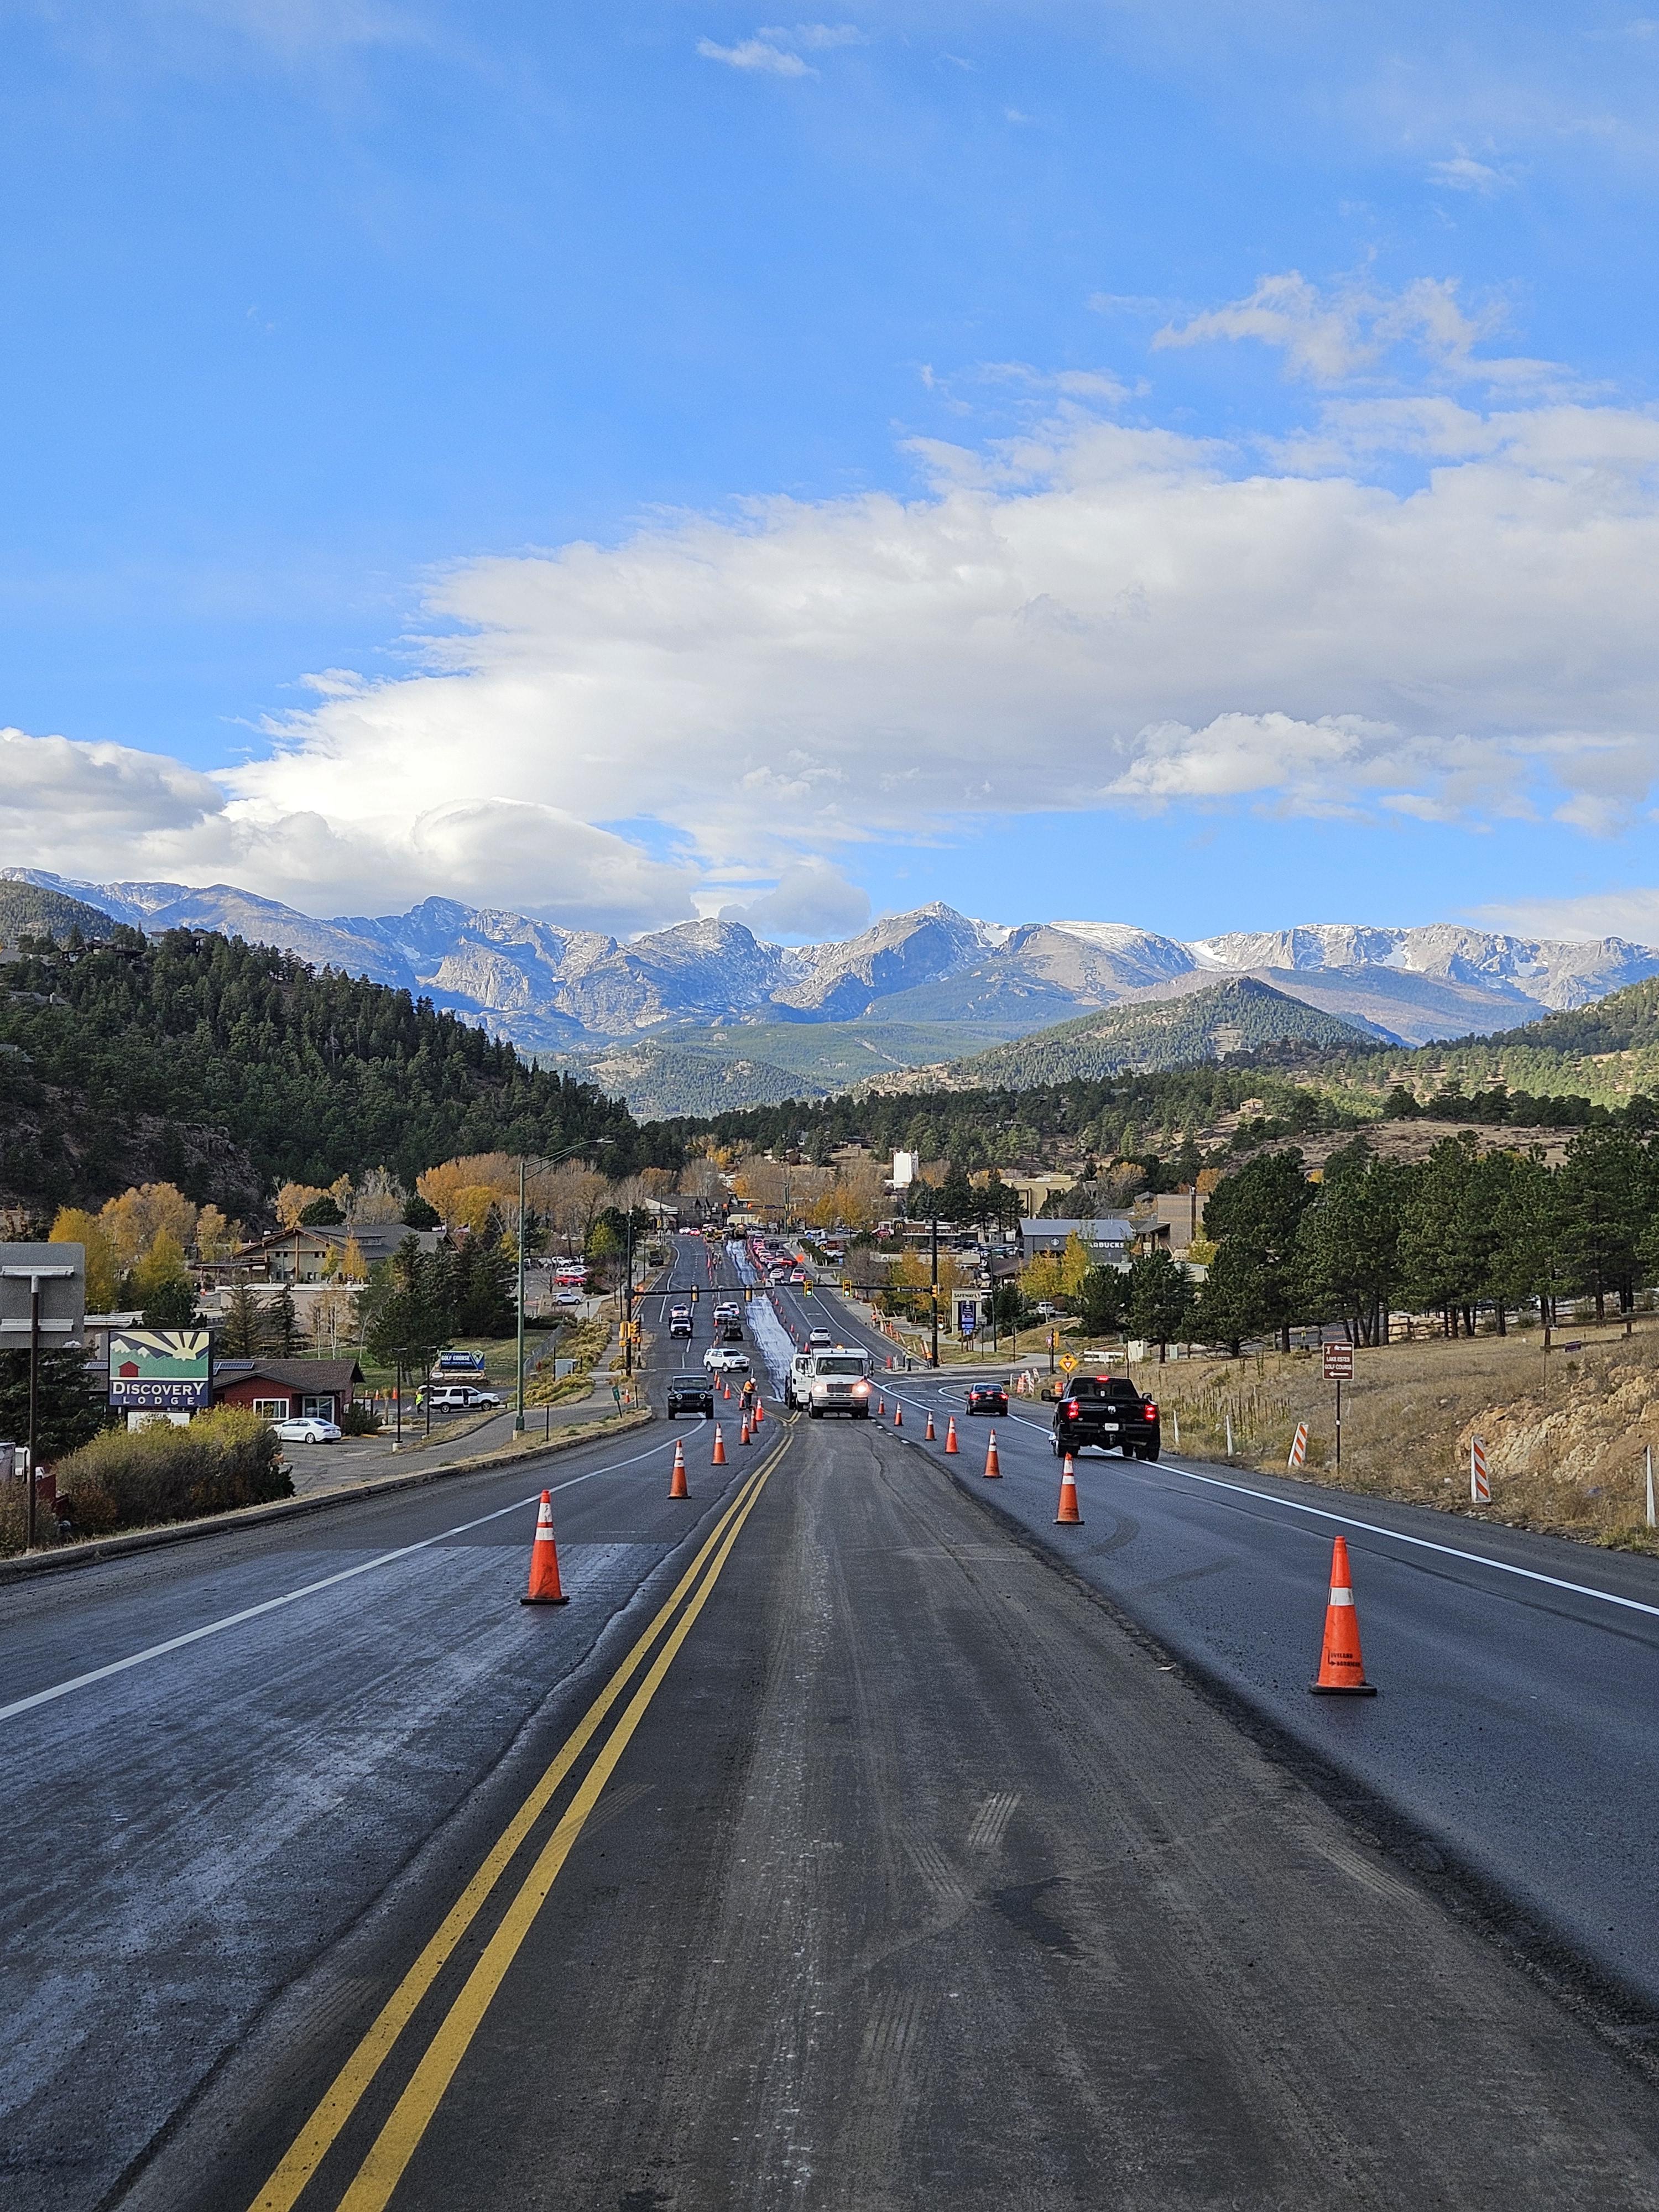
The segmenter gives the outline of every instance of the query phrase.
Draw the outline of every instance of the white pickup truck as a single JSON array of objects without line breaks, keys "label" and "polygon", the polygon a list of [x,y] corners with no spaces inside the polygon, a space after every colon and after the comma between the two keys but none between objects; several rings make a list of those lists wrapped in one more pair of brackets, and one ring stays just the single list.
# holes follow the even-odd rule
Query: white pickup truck
[{"label": "white pickup truck", "polygon": [[858,1348],[842,1346],[799,1352],[793,1358],[786,1388],[790,1405],[805,1408],[811,1419],[835,1413],[854,1419],[870,1418],[872,1389],[868,1379],[870,1354]]}]

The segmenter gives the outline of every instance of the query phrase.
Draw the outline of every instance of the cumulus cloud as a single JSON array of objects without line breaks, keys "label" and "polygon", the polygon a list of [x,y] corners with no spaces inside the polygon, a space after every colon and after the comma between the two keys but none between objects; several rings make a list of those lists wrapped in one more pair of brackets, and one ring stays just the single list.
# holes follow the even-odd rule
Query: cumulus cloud
[{"label": "cumulus cloud", "polygon": [[298,799],[291,806],[228,797],[225,774],[211,778],[161,754],[0,730],[0,850],[10,860],[80,878],[179,879],[197,884],[220,878],[308,909],[404,906],[440,887],[455,896],[601,930],[632,930],[690,918],[696,871],[654,860],[633,842],[544,802],[452,795],[412,814],[388,805],[380,820],[339,821]]},{"label": "cumulus cloud", "polygon": [[[1486,413],[1438,399],[1336,403],[1316,464],[1284,453],[1255,465],[1225,446],[1076,412],[1002,447],[917,449],[932,480],[916,495],[757,500],[726,514],[659,518],[620,544],[467,562],[440,582],[421,665],[392,681],[331,672],[307,707],[271,726],[270,756],[202,776],[140,752],[14,737],[27,763],[6,781],[8,859],[83,875],[102,868],[239,882],[313,909],[398,903],[434,889],[595,926],[643,928],[726,899],[781,934],[830,933],[857,921],[856,853],[864,840],[947,836],[971,821],[1016,811],[1197,809],[1480,822],[1533,813],[1595,832],[1639,817],[1659,769],[1659,648],[1650,581],[1659,567],[1659,418],[1643,410],[1559,403]],[[763,880],[778,887],[750,901],[734,885]]]},{"label": "cumulus cloud", "polygon": [[787,867],[775,887],[745,905],[728,905],[720,908],[720,919],[744,923],[757,934],[770,939],[831,939],[856,934],[868,924],[871,908],[867,893],[847,882],[837,871],[821,860],[808,860]]},{"label": "cumulus cloud", "polygon": [[1322,289],[1295,270],[1262,276],[1249,296],[1160,328],[1152,341],[1155,349],[1186,347],[1218,341],[1253,340],[1282,350],[1288,374],[1311,382],[1330,384],[1375,374],[1399,348],[1407,348],[1446,380],[1519,387],[1560,382],[1564,372],[1554,362],[1477,354],[1475,349],[1503,326],[1503,311],[1493,304],[1472,312],[1462,303],[1456,280],[1419,278],[1392,295],[1357,281]]}]

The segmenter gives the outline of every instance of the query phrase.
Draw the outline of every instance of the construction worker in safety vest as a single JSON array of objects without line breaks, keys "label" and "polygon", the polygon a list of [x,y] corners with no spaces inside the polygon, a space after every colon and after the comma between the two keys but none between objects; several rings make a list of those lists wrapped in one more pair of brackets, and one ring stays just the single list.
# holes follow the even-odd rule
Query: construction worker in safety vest
[{"label": "construction worker in safety vest", "polygon": [[757,1387],[753,1377],[750,1376],[744,1381],[740,1393],[740,1409],[743,1415],[747,1416],[751,1413],[757,1394]]}]

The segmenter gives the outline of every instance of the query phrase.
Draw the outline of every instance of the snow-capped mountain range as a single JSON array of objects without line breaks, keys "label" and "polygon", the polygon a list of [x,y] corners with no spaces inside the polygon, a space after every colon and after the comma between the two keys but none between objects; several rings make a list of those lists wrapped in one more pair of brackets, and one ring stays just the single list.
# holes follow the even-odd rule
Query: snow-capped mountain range
[{"label": "snow-capped mountain range", "polygon": [[563,1053],[659,1034],[681,1035],[759,1025],[860,1023],[1013,1037],[1122,1000],[1171,996],[1229,975],[1251,975],[1311,1004],[1405,1043],[1520,1025],[1548,1010],[1577,1006],[1659,972],[1659,951],[1615,938],[1583,942],[1525,939],[1444,923],[1412,929],[1328,923],[1182,942],[1132,925],[1079,921],[1006,926],[975,921],[938,902],[880,921],[852,939],[800,947],[769,944],[738,922],[693,921],[629,942],[433,896],[399,915],[318,919],[226,884],[198,889],[167,883],[88,884],[16,866],[0,874],[58,890],[151,933],[179,926],[220,930],[423,994],[532,1051]]}]

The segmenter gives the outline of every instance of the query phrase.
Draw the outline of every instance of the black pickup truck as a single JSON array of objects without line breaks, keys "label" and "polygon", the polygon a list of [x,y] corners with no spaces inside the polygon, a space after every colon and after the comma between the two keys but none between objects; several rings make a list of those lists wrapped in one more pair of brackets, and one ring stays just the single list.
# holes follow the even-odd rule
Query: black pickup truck
[{"label": "black pickup truck", "polygon": [[1070,1376],[1054,1402],[1052,1448],[1056,1457],[1088,1448],[1121,1451],[1124,1456],[1157,1462],[1162,1447],[1158,1406],[1128,1377],[1102,1376]]}]

